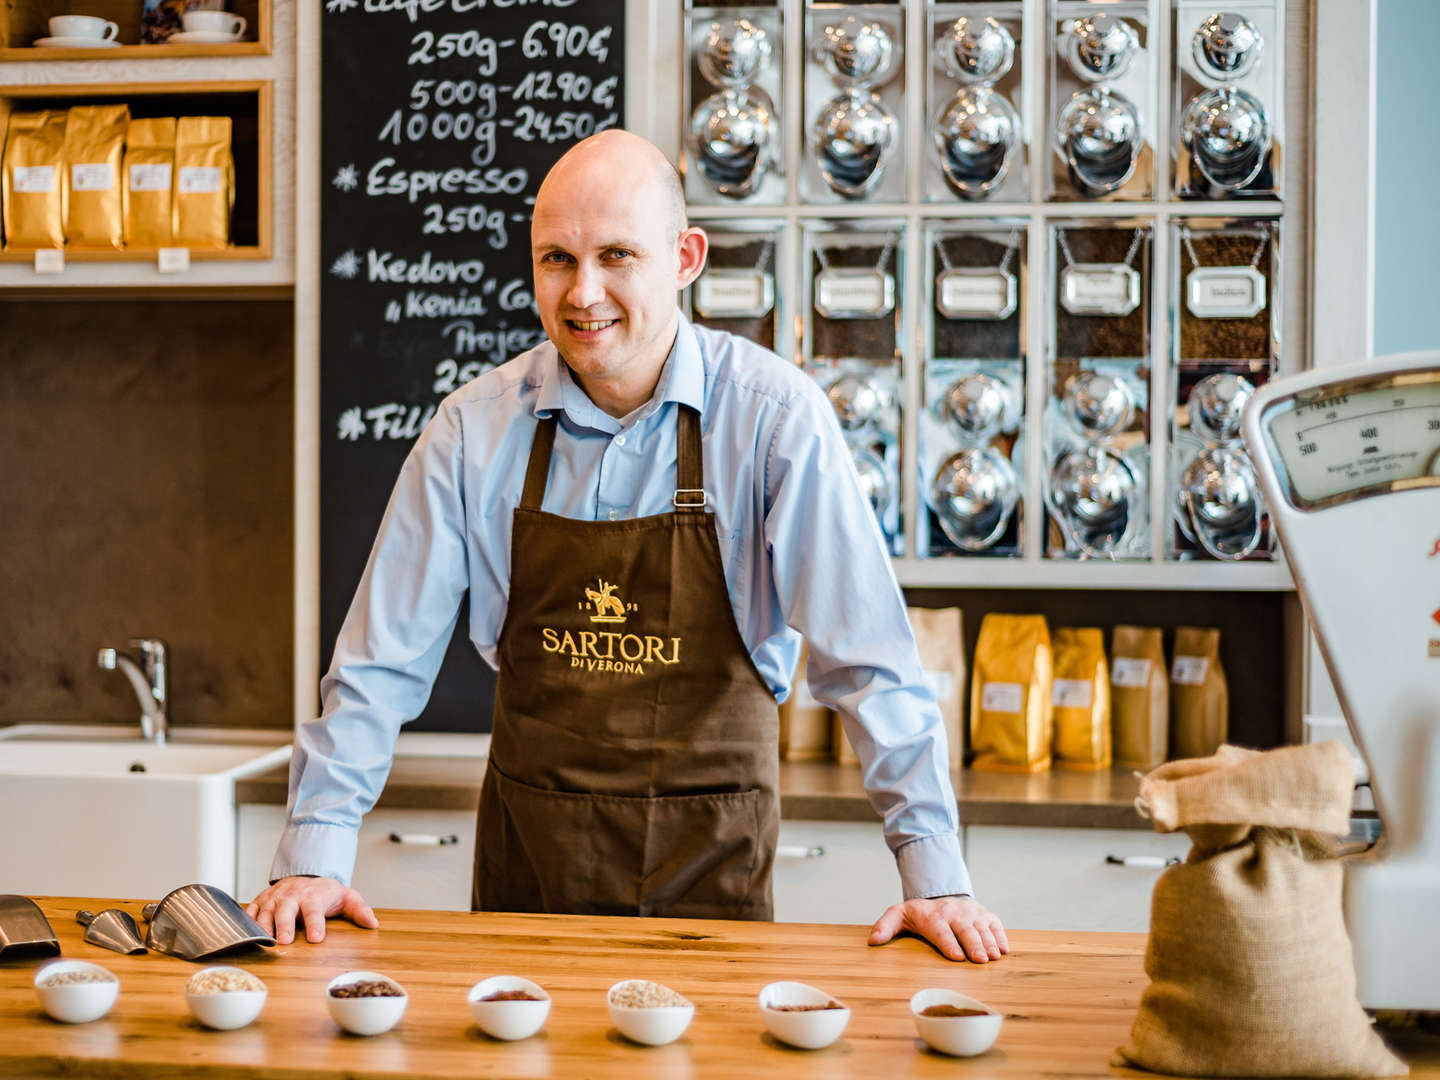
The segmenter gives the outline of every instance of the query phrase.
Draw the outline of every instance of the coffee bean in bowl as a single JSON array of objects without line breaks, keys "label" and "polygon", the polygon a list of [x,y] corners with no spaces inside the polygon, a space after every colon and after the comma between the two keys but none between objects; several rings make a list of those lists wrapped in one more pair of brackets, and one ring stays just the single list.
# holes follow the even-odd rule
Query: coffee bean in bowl
[{"label": "coffee bean in bowl", "polygon": [[493,1038],[510,1041],[528,1038],[541,1030],[547,1018],[551,1003],[549,996],[539,985],[518,976],[502,975],[483,979],[469,990],[468,1001],[471,1014],[480,1029]]},{"label": "coffee bean in bowl", "polygon": [[118,997],[119,980],[105,968],[83,961],[63,960],[51,963],[41,968],[34,977],[34,986],[42,1007],[46,1013],[56,1020],[68,1023],[86,1023],[100,1018],[107,1014]]},{"label": "coffee bean in bowl", "polygon": [[389,1030],[401,1019],[409,1000],[402,986],[381,974],[368,971],[351,971],[338,976],[327,985],[325,994],[326,1004],[331,1016],[341,1028],[353,1034],[365,1036],[377,1035]]},{"label": "coffee bean in bowl", "polygon": [[675,1040],[687,1029],[694,1015],[694,1005],[672,989],[651,981],[631,979],[615,983],[607,993],[607,1003],[611,1020],[622,1034],[633,1041],[648,1045],[663,1045]]},{"label": "coffee bean in bowl", "polygon": [[973,1056],[983,1053],[993,1045],[997,1038],[1003,1022],[1003,1015],[988,1008],[981,1002],[952,990],[934,988],[918,991],[909,1001],[917,1031],[927,1044],[939,1052],[954,1056]]},{"label": "coffee bean in bowl", "polygon": [[201,969],[188,980],[185,990],[187,1006],[201,1024],[217,1030],[233,1030],[247,1025],[257,1018],[267,999],[267,988],[259,978],[239,967],[219,965]]},{"label": "coffee bean in bowl", "polygon": [[820,1049],[833,1043],[843,1032],[852,1014],[848,1007],[822,990],[801,982],[783,981],[769,984],[759,994],[758,1001],[766,1028],[774,1038],[801,1049]]}]

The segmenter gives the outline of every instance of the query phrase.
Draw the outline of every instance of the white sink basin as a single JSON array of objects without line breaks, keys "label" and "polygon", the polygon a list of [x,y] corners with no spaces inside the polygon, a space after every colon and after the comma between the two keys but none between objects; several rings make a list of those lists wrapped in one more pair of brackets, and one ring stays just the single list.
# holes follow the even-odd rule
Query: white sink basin
[{"label": "white sink basin", "polygon": [[0,831],[0,894],[110,896],[155,900],[179,885],[205,881],[234,894],[236,834],[235,780],[268,770],[289,760],[290,745],[275,745],[285,732],[244,733],[182,730],[165,746],[153,746],[133,736],[118,738],[104,729],[47,727],[29,725],[0,729],[0,820],[12,825]]}]

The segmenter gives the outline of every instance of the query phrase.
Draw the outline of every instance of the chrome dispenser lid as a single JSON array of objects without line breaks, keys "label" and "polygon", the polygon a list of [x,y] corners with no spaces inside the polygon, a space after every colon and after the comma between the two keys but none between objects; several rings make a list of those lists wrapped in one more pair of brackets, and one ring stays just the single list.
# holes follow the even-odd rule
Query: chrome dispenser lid
[{"label": "chrome dispenser lid", "polygon": [[1109,554],[1120,546],[1129,531],[1137,485],[1133,469],[1124,459],[1099,447],[1092,446],[1065,454],[1052,469],[1049,497],[1052,512],[1079,551],[1090,556]]},{"label": "chrome dispenser lid", "polygon": [[967,197],[980,197],[988,194],[1002,183],[1007,173],[1015,151],[1021,141],[1021,121],[1017,112],[1004,95],[987,87],[966,87],[960,91],[936,120],[931,133],[946,180],[957,193]]},{"label": "chrome dispenser lid", "polygon": [[1246,76],[1257,64],[1263,48],[1263,38],[1255,24],[1243,15],[1231,12],[1217,12],[1209,16],[1201,23],[1192,40],[1192,56],[1202,72],[1215,79],[1234,80]]},{"label": "chrome dispenser lid", "polygon": [[1117,79],[1127,70],[1139,51],[1139,38],[1135,30],[1125,19],[1101,13],[1075,19],[1066,42],[1066,55],[1071,67],[1079,78],[1092,82]]},{"label": "chrome dispenser lid", "polygon": [[959,378],[948,389],[943,400],[943,414],[961,436],[968,441],[983,443],[994,437],[1004,426],[1010,406],[1010,395],[1005,385],[991,375],[976,372]]},{"label": "chrome dispenser lid", "polygon": [[702,176],[721,194],[737,198],[749,196],[756,191],[772,165],[776,138],[773,116],[767,103],[751,91],[726,89],[704,100],[692,114],[690,136],[691,148]]},{"label": "chrome dispenser lid", "polygon": [[838,22],[825,26],[816,48],[816,58],[838,85],[848,88],[871,88],[882,85],[894,74],[898,52],[891,28],[877,20],[848,14]]},{"label": "chrome dispenser lid", "polygon": [[895,118],[877,95],[856,91],[847,91],[832,99],[820,113],[813,130],[813,142],[823,178],[832,189],[844,197],[854,199],[863,198],[878,186],[895,140]]},{"label": "chrome dispenser lid", "polygon": [[1078,432],[1090,439],[1103,439],[1128,429],[1133,421],[1136,401],[1131,387],[1120,377],[1093,371],[1086,371],[1072,379],[1066,387],[1060,408]]},{"label": "chrome dispenser lid", "polygon": [[1232,373],[1220,373],[1205,377],[1194,385],[1187,399],[1187,411],[1190,430],[1204,438],[1218,444],[1233,442],[1240,438],[1241,413],[1254,392],[1254,386],[1242,376]]},{"label": "chrome dispenser lid", "polygon": [[885,404],[884,397],[873,381],[860,374],[849,372],[841,375],[830,384],[827,390],[827,396],[835,410],[841,427],[847,431],[857,431],[868,427],[879,419]]},{"label": "chrome dispenser lid", "polygon": [[1222,447],[1202,451],[1189,465],[1182,476],[1179,495],[1189,528],[1185,530],[1214,558],[1233,561],[1246,558],[1258,548],[1261,538],[1262,501],[1255,471],[1247,455],[1241,450]]},{"label": "chrome dispenser lid", "polygon": [[1015,46],[1014,37],[1005,26],[991,16],[979,17],[963,16],[955,20],[935,44],[936,59],[949,77],[967,85],[992,83],[1004,77],[1013,65]]},{"label": "chrome dispenser lid", "polygon": [[1142,143],[1141,121],[1138,109],[1127,97],[1105,86],[1075,93],[1061,112],[1057,127],[1058,141],[1063,148],[1072,176],[1083,189],[1100,195],[1120,189],[1132,176],[1137,165]]},{"label": "chrome dispenser lid", "polygon": [[1234,87],[1225,86],[1203,92],[1192,99],[1185,110],[1182,122],[1182,139],[1196,166],[1210,183],[1227,190],[1243,188],[1259,175],[1271,142],[1270,120],[1261,102],[1249,93]]},{"label": "chrome dispenser lid", "polygon": [[772,56],[772,47],[768,31],[743,17],[712,22],[708,28],[704,39],[697,51],[697,61],[703,75],[712,84],[733,88],[741,88],[754,82],[769,64]]},{"label": "chrome dispenser lid", "polygon": [[969,447],[951,455],[940,466],[930,483],[930,500],[942,529],[952,542],[965,551],[987,550],[1003,535],[1018,499],[1018,481],[1009,459],[993,448]]}]

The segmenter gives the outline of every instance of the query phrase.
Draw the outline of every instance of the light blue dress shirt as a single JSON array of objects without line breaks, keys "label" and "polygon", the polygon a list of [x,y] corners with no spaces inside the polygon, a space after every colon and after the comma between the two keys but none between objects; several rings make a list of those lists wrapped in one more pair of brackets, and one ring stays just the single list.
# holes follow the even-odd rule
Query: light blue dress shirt
[{"label": "light blue dress shirt", "polygon": [[322,685],[323,715],[298,727],[290,770],[289,820],[270,877],[314,873],[348,882],[355,862],[358,827],[385,785],[399,728],[423,710],[453,631],[463,593],[470,591],[468,636],[492,667],[508,603],[511,526],[539,416],[560,413],[543,510],[579,520],[616,520],[668,513],[676,486],[677,402],[701,411],[705,482],[737,626],[760,673],[783,702],[804,636],[810,643],[808,675],[813,696],[836,709],[861,762],[864,787],[882,820],[907,899],[971,892],[961,850],[945,732],[933,693],[925,683],[902,597],[869,502],[862,493],[833,410],[823,393],[803,372],[747,339],[693,325],[681,314],[676,340],[651,401],[621,422],[592,404],[548,341],[449,394],[405,461]]}]

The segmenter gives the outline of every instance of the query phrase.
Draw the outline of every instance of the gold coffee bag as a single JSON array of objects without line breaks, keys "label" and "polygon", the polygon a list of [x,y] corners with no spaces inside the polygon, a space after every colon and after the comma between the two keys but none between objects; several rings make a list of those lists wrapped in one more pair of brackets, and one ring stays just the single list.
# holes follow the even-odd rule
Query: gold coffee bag
[{"label": "gold coffee bag", "polygon": [[180,117],[177,124],[175,157],[174,242],[176,246],[195,248],[225,247],[229,241],[229,226],[233,201],[233,162],[231,152],[231,120],[227,117]]},{"label": "gold coffee bag", "polygon": [[174,118],[134,119],[130,125],[123,180],[125,243],[133,247],[168,247],[173,245],[172,196],[177,122]]},{"label": "gold coffee bag", "polygon": [[789,696],[779,707],[780,758],[787,761],[823,760],[831,756],[831,710],[816,700],[810,692],[807,674],[808,658],[808,645],[802,645]]},{"label": "gold coffee bag", "polygon": [[1052,664],[1050,638],[1044,617],[989,614],[982,621],[975,655],[971,685],[970,720],[971,746],[976,755],[971,767],[978,770],[1037,772],[1050,767]]},{"label": "gold coffee bag", "polygon": [[1176,759],[1210,757],[1228,738],[1228,686],[1219,658],[1219,629],[1210,628],[1178,627],[1176,634],[1170,677],[1171,716],[1170,731],[1170,754]]},{"label": "gold coffee bag", "polygon": [[1054,654],[1053,709],[1053,747],[1055,763],[1060,768],[1091,770],[1107,769],[1111,762],[1111,718],[1110,687],[1102,631],[1098,628],[1056,628],[1052,640]]},{"label": "gold coffee bag", "polygon": [[121,169],[129,120],[128,105],[76,106],[68,110],[64,146],[64,179],[65,235],[69,247],[83,249],[120,249],[124,242],[123,205],[121,186]]},{"label": "gold coffee bag", "polygon": [[907,611],[926,683],[932,691],[937,701],[949,744],[949,760],[951,769],[961,767],[964,747],[961,727],[962,697],[966,683],[962,611],[958,608],[931,609],[910,607]]},{"label": "gold coffee bag", "polygon": [[6,250],[27,250],[64,247],[62,185],[66,114],[61,109],[15,114],[10,117],[4,156],[2,201]]},{"label": "gold coffee bag", "polygon": [[1111,685],[1111,726],[1114,763],[1129,768],[1147,770],[1163,763],[1167,758],[1169,739],[1169,697],[1162,631],[1157,627],[1115,626],[1112,637],[1110,681]]}]

